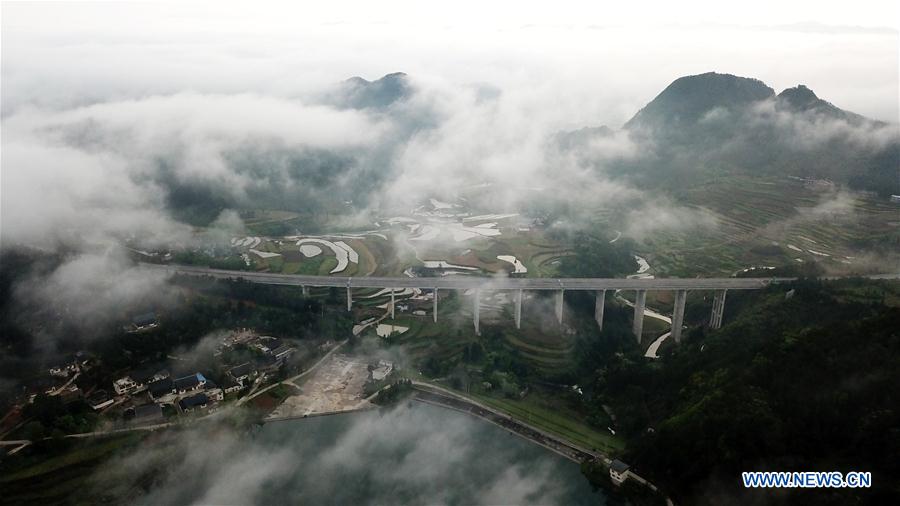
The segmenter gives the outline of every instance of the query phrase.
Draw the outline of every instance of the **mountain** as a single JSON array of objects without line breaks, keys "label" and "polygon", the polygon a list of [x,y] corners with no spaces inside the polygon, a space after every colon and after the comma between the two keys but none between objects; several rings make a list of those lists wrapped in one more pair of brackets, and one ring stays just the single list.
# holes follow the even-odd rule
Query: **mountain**
[{"label": "mountain", "polygon": [[[874,191],[883,195],[900,193],[900,132],[897,125],[876,121],[842,109],[819,97],[808,87],[801,85],[787,89],[776,95],[774,90],[760,80],[710,72],[676,79],[624,125],[623,130],[640,145],[639,156],[606,169],[649,184],[680,185],[702,183],[704,179],[733,171],[755,174],[776,174],[829,179],[858,189]],[[591,140],[610,135],[607,130],[584,130],[557,135],[559,149],[583,151],[587,157],[594,156],[586,148]]]},{"label": "mountain", "polygon": [[774,90],[759,80],[710,72],[703,74],[679,78],[672,83],[625,124],[626,129],[650,128],[654,130],[676,128],[695,125],[699,121],[709,112],[718,108],[733,109],[742,107],[774,97]]},{"label": "mountain", "polygon": [[401,72],[396,72],[384,76],[374,81],[369,81],[361,77],[355,76],[343,82],[339,93],[338,104],[346,108],[361,109],[382,109],[407,98],[413,91],[407,75]]}]

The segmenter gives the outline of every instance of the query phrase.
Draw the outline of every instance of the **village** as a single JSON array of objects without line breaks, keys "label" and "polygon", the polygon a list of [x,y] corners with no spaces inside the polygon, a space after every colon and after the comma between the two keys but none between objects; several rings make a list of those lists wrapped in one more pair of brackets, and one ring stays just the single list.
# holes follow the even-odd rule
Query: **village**
[{"label": "village", "polygon": [[[64,384],[52,387],[44,392],[47,396],[59,396],[64,404],[82,399],[97,413],[109,421],[125,424],[141,424],[160,423],[175,416],[216,410],[222,402],[239,399],[242,392],[248,392],[276,377],[289,363],[297,348],[279,338],[259,335],[249,329],[241,329],[223,336],[210,357],[213,371],[187,370],[179,360],[143,365],[126,371],[108,385],[89,385],[75,381],[95,364],[94,360],[83,353],[76,354],[72,362],[51,368],[48,375]],[[156,324],[136,321],[136,330]],[[135,320],[148,319],[142,315]]]},{"label": "village", "polygon": [[[80,420],[66,434],[94,431],[109,431],[174,423],[180,420],[211,414],[228,404],[240,405],[252,400],[250,404],[270,417],[298,416],[371,407],[364,395],[383,383],[393,371],[393,363],[383,361],[370,363],[334,352],[344,343],[329,341],[310,343],[262,335],[251,329],[242,328],[220,334],[211,350],[190,360],[171,354],[166,361],[140,365],[116,372],[113,380],[106,382],[92,382],[103,365],[97,358],[86,352],[80,351],[70,356],[66,362],[49,368],[46,377],[39,381],[37,389],[24,396],[22,402],[0,417],[0,430],[3,434],[28,433],[27,426],[37,409],[36,405],[55,405]],[[157,327],[156,316],[150,313],[133,317],[129,332],[140,332]],[[305,383],[298,381],[310,373]]]}]

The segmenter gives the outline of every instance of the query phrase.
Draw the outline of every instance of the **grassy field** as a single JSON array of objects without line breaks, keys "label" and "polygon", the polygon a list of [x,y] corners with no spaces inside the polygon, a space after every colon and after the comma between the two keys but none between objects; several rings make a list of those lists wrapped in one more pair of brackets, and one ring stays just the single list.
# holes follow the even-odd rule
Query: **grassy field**
[{"label": "grassy field", "polygon": [[241,212],[241,218],[251,235],[282,235],[288,233],[292,233],[293,229],[300,226],[304,218],[300,213],[287,211],[264,209],[249,209]]},{"label": "grassy field", "polygon": [[483,403],[547,432],[560,436],[580,446],[590,449],[595,449],[614,456],[624,450],[625,444],[623,440],[605,431],[595,429],[582,422],[584,415],[573,411],[561,403],[543,396],[531,394],[520,400],[502,398],[480,393],[470,395]]}]

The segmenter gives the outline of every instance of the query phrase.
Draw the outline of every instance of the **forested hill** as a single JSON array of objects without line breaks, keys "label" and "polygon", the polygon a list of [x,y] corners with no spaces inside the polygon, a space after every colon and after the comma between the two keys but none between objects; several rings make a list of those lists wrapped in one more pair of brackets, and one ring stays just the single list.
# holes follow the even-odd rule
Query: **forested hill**
[{"label": "forested hill", "polygon": [[[799,281],[789,295],[782,285],[760,293],[729,294],[725,327],[710,333],[697,328],[672,354],[655,363],[637,360],[619,360],[598,374],[595,388],[606,397],[619,417],[620,428],[632,434],[627,459],[682,504],[900,504],[900,289],[895,283],[848,280],[825,285],[816,281]],[[795,490],[777,492],[743,489],[740,471],[872,471],[873,489]]]},{"label": "forested hill", "polygon": [[[700,183],[705,179],[733,172],[767,175],[783,175],[829,179],[857,189],[873,191],[881,194],[900,193],[900,127],[846,111],[816,95],[814,91],[802,84],[777,93],[763,82],[752,78],[710,72],[676,79],[623,126],[622,132],[639,146],[638,155],[602,168],[634,177],[646,185],[658,184],[665,187]],[[591,146],[612,134],[612,130],[597,128],[559,134],[560,145],[565,151],[583,152],[590,163]]]}]

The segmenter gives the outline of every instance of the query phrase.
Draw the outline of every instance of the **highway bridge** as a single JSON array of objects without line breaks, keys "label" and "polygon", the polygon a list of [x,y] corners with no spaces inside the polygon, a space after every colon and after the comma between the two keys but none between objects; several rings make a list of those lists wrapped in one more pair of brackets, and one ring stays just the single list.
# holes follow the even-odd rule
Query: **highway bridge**
[{"label": "highway bridge", "polygon": [[475,291],[473,312],[475,331],[479,332],[481,293],[487,291],[507,290],[515,292],[515,322],[518,329],[521,325],[523,291],[551,290],[556,292],[556,314],[558,321],[562,324],[564,292],[568,290],[592,291],[596,294],[595,317],[598,325],[602,330],[605,295],[608,290],[627,290],[635,292],[633,331],[640,342],[647,290],[675,291],[675,297],[672,321],[672,338],[680,342],[687,291],[695,290],[714,290],[715,294],[710,322],[711,329],[721,327],[727,290],[751,290],[765,288],[771,284],[791,281],[796,278],[546,278],[477,277],[473,276],[419,277],[351,277],[299,275],[215,269],[195,266],[175,265],[141,264],[141,268],[175,274],[211,277],[221,279],[243,279],[250,282],[277,285],[300,286],[306,293],[309,287],[337,287],[346,289],[347,310],[352,310],[353,288],[379,288],[391,290],[390,316],[394,317],[395,291],[410,288],[433,290],[433,318],[436,323],[438,314],[438,294],[440,290],[471,290]]}]

